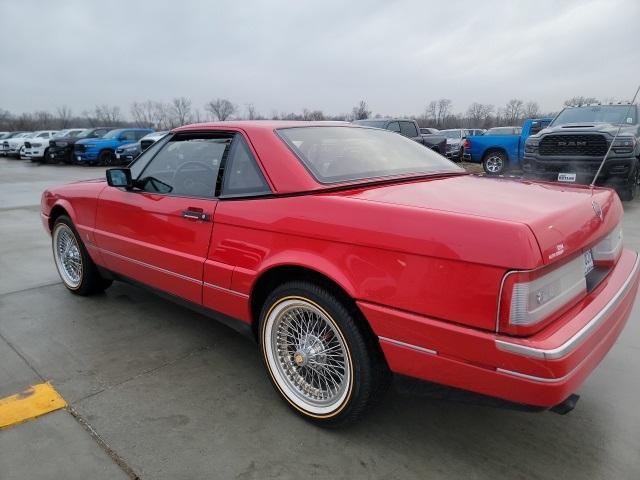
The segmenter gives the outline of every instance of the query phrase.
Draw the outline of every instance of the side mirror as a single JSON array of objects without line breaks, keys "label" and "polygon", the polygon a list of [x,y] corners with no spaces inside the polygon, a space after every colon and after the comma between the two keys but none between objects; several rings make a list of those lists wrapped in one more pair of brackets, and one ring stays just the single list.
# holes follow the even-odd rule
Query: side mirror
[{"label": "side mirror", "polygon": [[131,189],[133,187],[133,183],[131,175],[131,172],[129,168],[114,168],[106,170],[106,177],[108,185],[114,187],[123,187],[127,189]]}]

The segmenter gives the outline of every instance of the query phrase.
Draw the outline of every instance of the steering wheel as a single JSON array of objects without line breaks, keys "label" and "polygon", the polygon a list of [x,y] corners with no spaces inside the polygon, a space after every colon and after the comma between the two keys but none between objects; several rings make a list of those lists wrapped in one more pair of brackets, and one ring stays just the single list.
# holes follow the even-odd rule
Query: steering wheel
[{"label": "steering wheel", "polygon": [[[185,191],[192,193],[196,193],[207,191],[211,189],[211,183],[199,179],[203,177],[199,174],[195,179],[187,178],[181,183]],[[197,166],[209,171],[213,177],[215,174],[215,170],[209,165],[200,161],[187,161],[179,166],[175,171],[172,178],[171,183],[174,184],[175,180],[181,172],[184,169],[189,166]],[[193,191],[197,189],[197,192]],[[213,193],[212,191],[207,193]]]}]

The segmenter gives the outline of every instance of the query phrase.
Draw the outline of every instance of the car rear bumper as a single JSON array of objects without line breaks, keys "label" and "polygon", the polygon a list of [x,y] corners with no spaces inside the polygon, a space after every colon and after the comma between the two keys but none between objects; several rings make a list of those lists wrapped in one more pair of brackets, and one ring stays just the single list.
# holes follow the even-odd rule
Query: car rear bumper
[{"label": "car rear bumper", "polygon": [[358,303],[379,339],[383,352],[392,371],[422,379],[484,394],[523,404],[548,408],[557,405],[574,393],[605,356],[618,337],[627,322],[637,293],[640,274],[640,261],[637,253],[625,249],[617,264],[603,282],[582,301],[556,322],[530,337],[518,338],[474,329],[362,302]]}]

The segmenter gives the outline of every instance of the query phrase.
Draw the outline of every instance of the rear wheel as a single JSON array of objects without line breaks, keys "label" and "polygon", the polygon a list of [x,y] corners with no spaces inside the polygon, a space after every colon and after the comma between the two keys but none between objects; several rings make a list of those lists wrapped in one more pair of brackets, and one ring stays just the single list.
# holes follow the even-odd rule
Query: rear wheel
[{"label": "rear wheel", "polygon": [[55,263],[59,274],[66,288],[76,294],[84,296],[103,291],[111,285],[112,281],[102,278],[96,266],[92,260],[77,233],[70,218],[62,214],[55,222],[52,234],[52,245]]},{"label": "rear wheel", "polygon": [[99,154],[98,161],[99,165],[111,166],[114,162],[114,157],[113,153],[109,150],[104,150]]},{"label": "rear wheel", "polygon": [[494,150],[486,153],[483,159],[482,164],[484,171],[489,175],[499,175],[504,173],[506,169],[507,163],[507,158],[504,152]]},{"label": "rear wheel", "polygon": [[260,322],[259,337],[264,364],[275,388],[290,407],[306,419],[322,426],[333,427],[344,426],[360,418],[367,408],[379,398],[388,379],[387,368],[371,341],[359,328],[354,317],[354,311],[329,291],[313,283],[302,281],[294,281],[282,285],[274,290],[263,305]]}]

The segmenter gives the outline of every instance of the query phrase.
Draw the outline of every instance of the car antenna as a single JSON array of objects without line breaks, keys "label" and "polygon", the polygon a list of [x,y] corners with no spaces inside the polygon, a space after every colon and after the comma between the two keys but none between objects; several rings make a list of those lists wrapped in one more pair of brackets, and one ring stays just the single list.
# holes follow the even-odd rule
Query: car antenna
[{"label": "car antenna", "polygon": [[619,119],[618,128],[615,134],[613,139],[610,144],[600,165],[589,187],[594,187],[597,179],[608,157],[616,139],[620,132],[623,122],[622,123],[623,118],[628,118],[629,113],[633,105],[634,105],[639,92],[640,92],[640,85],[639,85],[634,95],[632,100],[629,104],[628,108],[624,116]]}]

